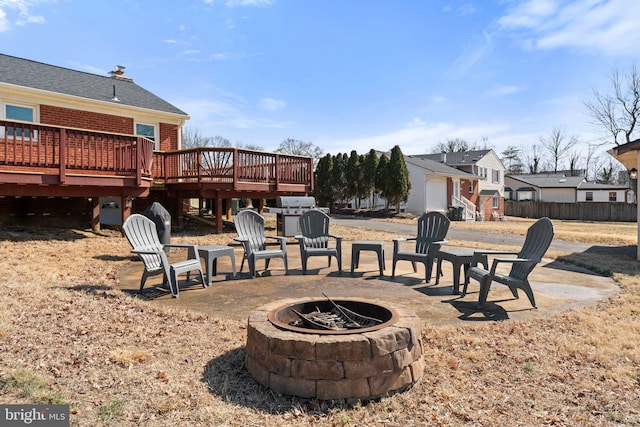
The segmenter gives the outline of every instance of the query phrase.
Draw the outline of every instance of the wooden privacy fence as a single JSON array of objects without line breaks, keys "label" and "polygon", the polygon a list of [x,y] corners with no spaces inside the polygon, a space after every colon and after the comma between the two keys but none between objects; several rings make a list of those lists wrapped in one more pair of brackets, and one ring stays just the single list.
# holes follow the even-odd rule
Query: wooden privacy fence
[{"label": "wooden privacy fence", "polygon": [[504,215],[527,218],[533,218],[548,217],[552,219],[591,221],[632,222],[637,222],[637,204],[606,202],[588,202],[566,203],[525,201],[505,201]]}]

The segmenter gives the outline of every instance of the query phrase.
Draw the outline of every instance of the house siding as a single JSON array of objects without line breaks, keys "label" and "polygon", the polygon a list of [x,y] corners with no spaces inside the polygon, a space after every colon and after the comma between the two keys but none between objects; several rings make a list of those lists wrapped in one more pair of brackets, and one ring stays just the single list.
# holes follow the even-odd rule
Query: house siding
[{"label": "house siding", "polygon": [[425,212],[432,211],[445,211],[447,208],[447,200],[448,196],[447,187],[447,178],[439,176],[426,174],[424,169],[411,164],[407,162],[407,167],[411,184],[411,188],[406,205],[407,212],[419,215]]},{"label": "house siding", "polygon": [[590,191],[593,195],[593,200],[589,202],[610,202],[609,197],[610,192],[616,192],[616,198],[615,202],[626,202],[626,190],[602,190],[594,189],[592,190],[578,190],[577,195],[577,202],[586,202],[586,193]]},{"label": "house siding", "polygon": [[[498,191],[502,199],[504,196],[504,181],[505,169],[501,161],[493,151],[491,151],[476,163],[475,173],[477,174],[477,168],[482,167],[487,169],[487,175],[486,179],[481,179],[479,182],[479,190],[481,191],[485,190]],[[499,177],[498,182],[493,182],[493,172],[498,170]]]},{"label": "house siding", "polygon": [[93,130],[103,132],[109,132],[127,134],[132,134],[134,129],[134,120],[131,118],[100,113],[40,104],[40,119],[41,123],[57,126]]},{"label": "house siding", "polygon": [[576,190],[573,188],[544,188],[540,190],[540,201],[545,202],[568,203],[576,203]]},{"label": "house siding", "polygon": [[[40,105],[40,123],[57,126],[93,130],[103,132],[126,134],[130,135],[134,133],[134,119],[129,117],[120,116],[67,108],[47,105]],[[160,151],[169,151],[178,149],[178,139],[179,126],[167,123],[159,123],[158,129],[159,145]]]}]

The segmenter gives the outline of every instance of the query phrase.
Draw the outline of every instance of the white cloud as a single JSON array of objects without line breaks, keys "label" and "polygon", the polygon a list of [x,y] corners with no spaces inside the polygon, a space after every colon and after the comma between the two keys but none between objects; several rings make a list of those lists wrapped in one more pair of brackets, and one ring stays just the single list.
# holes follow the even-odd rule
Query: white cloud
[{"label": "white cloud", "polygon": [[476,8],[470,3],[466,3],[464,4],[458,8],[457,12],[461,15],[463,16],[470,15],[474,14],[476,12]]},{"label": "white cloud", "polygon": [[637,41],[637,36],[640,32],[640,3],[636,0],[573,0],[562,4],[549,0],[527,0],[509,11],[497,21],[503,29],[512,31],[524,47],[541,49],[574,48],[589,52],[623,56],[640,54],[640,45]]},{"label": "white cloud", "polygon": [[384,134],[364,136],[350,139],[334,140],[325,139],[318,143],[328,152],[333,153],[344,152],[346,147],[350,147],[360,153],[365,153],[372,148],[377,150],[388,151],[396,145],[400,146],[404,154],[420,154],[429,152],[439,142],[443,142],[450,138],[461,138],[471,142],[477,142],[481,137],[486,136],[493,142],[492,135],[504,133],[508,127],[498,124],[483,124],[459,126],[453,123],[446,122],[428,123],[419,118],[413,118],[402,128]]},{"label": "white cloud", "polygon": [[511,85],[500,85],[502,86],[497,86],[487,91],[486,94],[490,96],[498,97],[510,95],[520,92],[524,90],[522,87]]},{"label": "white cloud", "polygon": [[[46,23],[45,17],[31,14],[30,7],[39,2],[27,0],[0,0],[0,32],[8,31],[11,26],[11,22],[14,21],[16,26],[22,26],[33,23],[38,24]],[[12,16],[17,12],[17,16]]]},{"label": "white cloud", "polygon": [[10,26],[10,25],[5,12],[1,9],[0,10],[0,32],[4,32],[8,30]]},{"label": "white cloud", "polygon": [[247,6],[253,6],[264,7],[272,5],[272,0],[227,0],[224,4],[228,7],[233,7],[238,6],[242,7]]},{"label": "white cloud", "polygon": [[258,104],[260,108],[269,111],[275,111],[283,109],[286,105],[286,102],[284,101],[271,98],[261,98]]},{"label": "white cloud", "polygon": [[459,76],[463,75],[477,62],[484,57],[487,52],[489,52],[492,47],[492,40],[493,38],[491,34],[485,31],[483,34],[483,38],[479,45],[465,52],[459,57],[456,60],[453,65],[453,73]]},{"label": "white cloud", "polygon": [[[248,129],[283,128],[289,125],[289,122],[281,122],[253,115],[249,112],[249,108],[242,98],[235,97],[230,94],[226,96],[211,97],[217,100],[207,99],[191,99],[179,100],[178,105],[192,117],[187,124],[197,129],[202,133],[208,135],[220,134],[224,131],[230,133],[234,129]],[[224,137],[233,137],[228,134]]]}]

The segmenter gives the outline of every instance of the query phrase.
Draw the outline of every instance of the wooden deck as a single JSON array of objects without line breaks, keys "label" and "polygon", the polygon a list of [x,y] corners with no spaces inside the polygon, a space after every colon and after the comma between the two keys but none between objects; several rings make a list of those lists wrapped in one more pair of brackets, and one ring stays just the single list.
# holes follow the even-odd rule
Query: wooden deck
[{"label": "wooden deck", "polygon": [[44,125],[18,121],[0,120],[0,197],[14,196],[25,197],[82,197],[95,198],[103,196],[120,197],[128,202],[122,204],[131,207],[130,200],[149,196],[151,190],[168,192],[180,207],[183,198],[215,199],[218,213],[222,206],[222,199],[241,198],[267,199],[283,195],[305,195],[313,190],[313,158],[232,148],[198,148],[168,152],[153,152],[154,142],[142,137]]},{"label": "wooden deck", "polygon": [[[260,194],[267,198],[281,194],[305,194],[313,190],[313,158],[230,148],[198,148],[169,152],[153,152],[153,141],[140,137],[50,126],[23,122],[0,120],[0,182],[3,186],[0,195],[6,196],[15,195],[49,196],[54,186],[56,195],[73,197],[85,192],[87,196],[95,196],[98,186],[119,195],[128,188],[136,196],[144,193],[151,187],[203,192],[223,192],[232,197],[250,197],[250,193]],[[70,187],[88,187],[85,191]]]}]

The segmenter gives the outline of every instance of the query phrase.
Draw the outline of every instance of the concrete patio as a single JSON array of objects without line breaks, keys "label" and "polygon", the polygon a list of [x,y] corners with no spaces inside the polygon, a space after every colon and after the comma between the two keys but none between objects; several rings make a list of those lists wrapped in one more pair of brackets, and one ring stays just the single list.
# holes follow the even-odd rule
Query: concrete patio
[{"label": "concrete patio", "polygon": [[[391,279],[392,242],[385,242],[386,263],[385,276],[379,278],[378,261],[373,252],[361,252],[359,269],[350,275],[351,255],[351,242],[343,242],[343,272],[338,274],[335,258],[329,268],[325,258],[310,258],[307,276],[302,274],[299,246],[288,243],[289,273],[285,275],[283,263],[278,259],[272,260],[268,272],[264,272],[264,260],[258,263],[258,278],[249,278],[247,262],[236,278],[232,279],[230,258],[224,256],[218,260],[218,275],[212,278],[212,285],[206,288],[196,282],[186,283],[184,276],[180,278],[180,298],[172,298],[168,290],[160,287],[161,275],[149,278],[142,293],[138,293],[140,277],[144,268],[139,260],[133,261],[120,272],[119,290],[166,307],[204,312],[224,318],[246,321],[249,312],[262,305],[281,299],[311,297],[322,297],[322,292],[335,299],[353,297],[393,302],[410,308],[423,320],[426,326],[459,325],[472,322],[496,320],[520,320],[541,317],[595,304],[618,293],[619,289],[613,280],[574,266],[546,259],[529,276],[539,309],[532,308],[526,296],[520,291],[520,299],[514,299],[507,287],[497,284],[492,287],[484,311],[476,310],[479,285],[472,280],[467,296],[453,295],[451,263],[443,262],[443,274],[437,287],[434,276],[428,284],[424,282],[424,268],[418,264],[418,272],[414,273],[409,262],[398,261],[395,278]],[[242,247],[235,245],[234,250],[238,270],[242,260]]]}]

